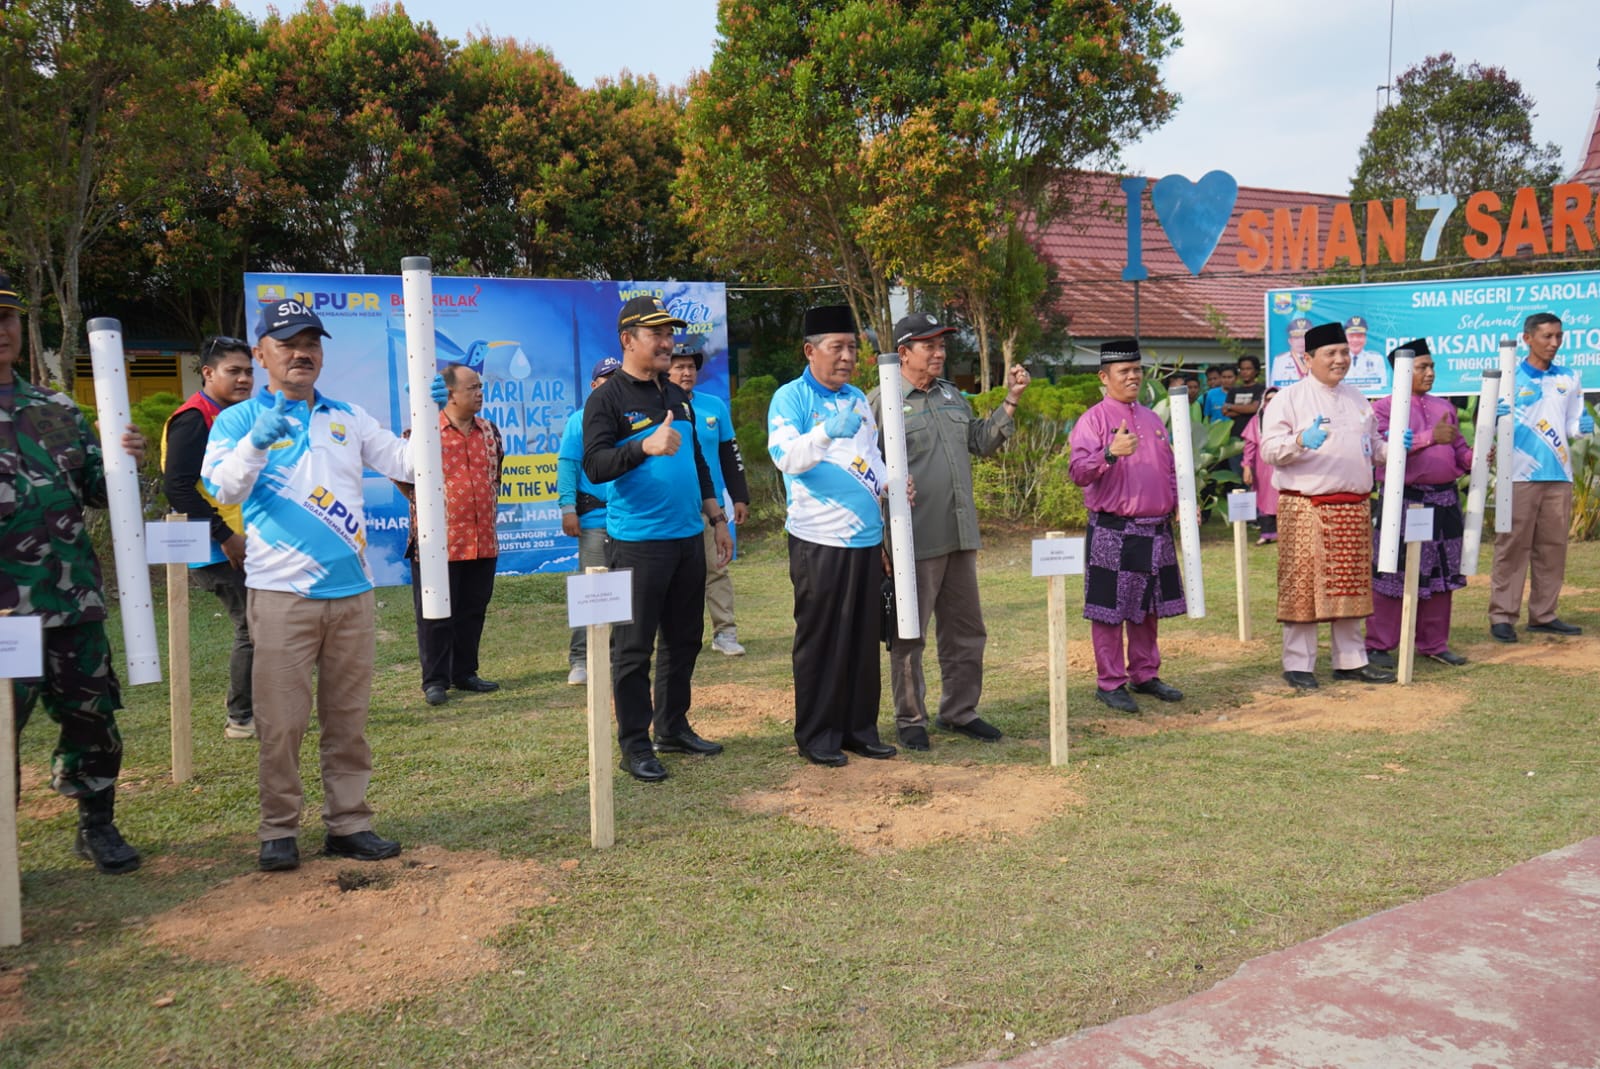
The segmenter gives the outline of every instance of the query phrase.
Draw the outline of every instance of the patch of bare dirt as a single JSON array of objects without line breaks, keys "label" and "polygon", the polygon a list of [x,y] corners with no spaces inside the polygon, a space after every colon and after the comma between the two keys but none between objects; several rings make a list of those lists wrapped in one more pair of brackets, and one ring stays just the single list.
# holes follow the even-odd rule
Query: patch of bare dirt
[{"label": "patch of bare dirt", "polygon": [[75,801],[60,794],[51,788],[48,767],[24,764],[20,771],[20,793],[17,811],[19,820],[48,821],[67,813],[76,811]]},{"label": "patch of bare dirt", "polygon": [[[1239,661],[1268,651],[1270,644],[1258,638],[1243,644],[1235,638],[1219,638],[1214,636],[1162,634],[1158,642],[1163,657],[1192,657],[1201,662],[1197,669],[1202,671],[1219,670],[1231,667]],[[1070,670],[1093,672],[1096,668],[1092,647],[1087,640],[1069,642],[1067,650],[1068,666]],[[1048,673],[1047,653],[1040,651],[1016,658],[1010,669],[1042,673]],[[1278,644],[1274,641],[1270,647],[1275,650]]]},{"label": "patch of bare dirt", "polygon": [[1082,800],[1062,773],[1034,768],[1008,768],[974,763],[956,766],[853,759],[846,767],[833,769],[807,765],[774,789],[747,792],[734,803],[745,811],[782,815],[804,825],[834,830],[846,844],[866,854],[879,854],[951,840],[992,840],[1021,835]]},{"label": "patch of bare dirt", "polygon": [[1301,732],[1379,732],[1403,734],[1424,730],[1460,711],[1469,695],[1451,686],[1429,683],[1403,687],[1341,684],[1333,687],[1325,684],[1322,689],[1305,695],[1257,691],[1250,702],[1237,708],[1184,715],[1141,714],[1137,716],[1079,720],[1114,736],[1145,736],[1167,731],[1199,729],[1274,734]]},{"label": "patch of bare dirt", "polygon": [[1600,643],[1591,638],[1562,638],[1527,634],[1519,629],[1521,641],[1512,645],[1492,641],[1471,647],[1465,654],[1474,660],[1492,664],[1525,665],[1551,669],[1565,673],[1592,674],[1600,670]]},{"label": "patch of bare dirt", "polygon": [[[508,861],[480,852],[455,853],[425,845],[387,862],[363,863],[331,858],[308,858],[298,870],[285,873],[253,873],[231,879],[199,899],[150,919],[149,936],[154,942],[193,958],[238,966],[262,978],[280,978],[317,987],[327,1012],[369,1008],[389,1001],[431,993],[497,967],[500,954],[484,940],[515,920],[520,910],[553,902],[552,887],[560,876],[532,861]],[[560,867],[576,868],[575,860]]]},{"label": "patch of bare dirt", "polygon": [[769,730],[775,725],[792,727],[794,719],[794,699],[792,690],[763,688],[733,684],[697,685],[693,693],[693,721],[696,731],[708,737],[753,735]]},{"label": "patch of bare dirt", "polygon": [[11,968],[0,966],[0,1037],[4,1037],[9,1031],[27,1024],[27,1005],[23,990],[27,973],[31,967]]}]

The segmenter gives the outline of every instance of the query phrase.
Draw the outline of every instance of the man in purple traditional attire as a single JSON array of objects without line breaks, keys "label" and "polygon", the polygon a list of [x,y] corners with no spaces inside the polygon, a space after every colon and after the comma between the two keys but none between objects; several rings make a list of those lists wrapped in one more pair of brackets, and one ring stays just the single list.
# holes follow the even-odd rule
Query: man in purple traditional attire
[{"label": "man in purple traditional attire", "polygon": [[[1433,538],[1422,543],[1416,617],[1415,648],[1422,655],[1451,666],[1462,666],[1468,659],[1448,649],[1452,592],[1467,585],[1460,571],[1464,522],[1456,480],[1470,469],[1472,452],[1461,435],[1455,407],[1446,400],[1429,395],[1435,380],[1435,365],[1425,339],[1416,339],[1387,354],[1391,367],[1400,349],[1410,350],[1414,357],[1409,427],[1414,435],[1406,460],[1403,499],[1434,510]],[[1366,644],[1369,663],[1392,668],[1399,639],[1404,577],[1398,572],[1376,572],[1373,584],[1374,609],[1366,624]],[[1392,396],[1385,396],[1372,401],[1379,434],[1389,434]]]},{"label": "man in purple traditional attire", "polygon": [[1070,434],[1070,476],[1083,489],[1089,515],[1085,568],[1085,618],[1090,621],[1097,672],[1097,699],[1113,709],[1134,714],[1140,711],[1129,690],[1170,702],[1182,700],[1182,692],[1159,679],[1158,617],[1181,615],[1187,611],[1170,520],[1178,502],[1174,459],[1166,424],[1155,412],[1137,403],[1143,372],[1137,341],[1127,338],[1102,344],[1099,376],[1107,397],[1081,416]]}]

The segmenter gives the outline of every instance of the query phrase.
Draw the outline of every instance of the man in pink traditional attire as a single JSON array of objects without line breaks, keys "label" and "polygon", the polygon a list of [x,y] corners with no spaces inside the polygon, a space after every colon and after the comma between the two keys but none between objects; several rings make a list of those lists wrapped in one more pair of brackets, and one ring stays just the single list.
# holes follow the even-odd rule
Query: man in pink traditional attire
[{"label": "man in pink traditional attire", "polygon": [[[1464,522],[1456,480],[1471,469],[1472,451],[1461,436],[1456,409],[1449,401],[1429,395],[1435,381],[1435,364],[1425,339],[1416,339],[1387,354],[1391,367],[1400,349],[1410,350],[1415,355],[1409,425],[1414,437],[1406,459],[1403,499],[1434,510],[1433,538],[1422,543],[1415,638],[1416,652],[1444,664],[1460,667],[1468,660],[1448,648],[1453,591],[1467,585],[1460,568]],[[1366,643],[1369,663],[1392,668],[1399,639],[1404,581],[1403,572],[1377,572],[1374,581],[1374,610],[1366,625]],[[1392,396],[1383,396],[1372,401],[1379,434],[1389,434]]]},{"label": "man in pink traditional attire", "polygon": [[1170,521],[1178,501],[1174,460],[1166,425],[1153,411],[1137,403],[1143,373],[1137,341],[1127,338],[1102,344],[1099,376],[1107,396],[1081,416],[1070,434],[1070,477],[1083,489],[1089,517],[1084,579],[1086,619],[1090,621],[1098,678],[1096,698],[1113,709],[1134,714],[1140,711],[1129,690],[1170,702],[1181,701],[1183,693],[1160,680],[1157,618],[1187,612]]},{"label": "man in pink traditional attire", "polygon": [[1358,390],[1343,383],[1351,363],[1343,326],[1337,322],[1310,327],[1305,336],[1308,377],[1282,390],[1269,407],[1262,428],[1261,455],[1276,468],[1273,482],[1279,491],[1278,618],[1283,625],[1283,676],[1296,690],[1316,689],[1317,624],[1330,622],[1333,678],[1374,683],[1394,683],[1395,675],[1369,663],[1361,632],[1362,621],[1372,613],[1372,544],[1370,503],[1374,460],[1383,450],[1372,407]]}]

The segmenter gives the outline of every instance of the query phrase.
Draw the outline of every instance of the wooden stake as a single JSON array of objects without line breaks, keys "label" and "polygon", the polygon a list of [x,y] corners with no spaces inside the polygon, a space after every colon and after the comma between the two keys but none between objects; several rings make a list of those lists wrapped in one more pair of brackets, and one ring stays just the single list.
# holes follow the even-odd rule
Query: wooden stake
[{"label": "wooden stake", "polygon": [[[1248,538],[1247,521],[1239,520],[1233,523],[1234,532],[1234,559],[1236,575],[1236,610],[1238,621],[1239,642],[1249,642],[1252,638],[1252,625],[1250,611],[1248,549]],[[1236,488],[1233,493],[1246,492]]]},{"label": "wooden stake", "polygon": [[22,943],[20,870],[17,822],[16,739],[13,682],[9,679],[0,679],[0,946],[16,946]]},{"label": "wooden stake", "polygon": [[[1047,578],[1048,654],[1050,716],[1050,749],[1052,766],[1066,766],[1068,762],[1068,707],[1067,684],[1066,609],[1066,587],[1065,576],[1053,575]],[[1065,531],[1051,531],[1045,537],[1052,539],[1065,538]]]},{"label": "wooden stake", "polygon": [[[1397,680],[1400,685],[1408,685],[1412,683],[1415,658],[1415,639],[1422,542],[1408,542],[1406,546],[1406,552],[1400,633],[1397,654]],[[1421,507],[1412,503],[1411,508]]]},{"label": "wooden stake", "polygon": [[[612,744],[613,726],[610,660],[611,624],[589,625],[587,632],[587,708],[590,796],[591,844],[594,849],[610,848],[615,843]],[[605,573],[608,569],[601,567],[585,568],[585,574]]]},{"label": "wooden stake", "polygon": [[[183,563],[167,563],[167,593],[169,664],[170,724],[172,779],[174,783],[184,783],[192,777],[193,767],[190,620],[188,565]],[[186,522],[186,514],[172,513],[166,516],[167,522]]]}]

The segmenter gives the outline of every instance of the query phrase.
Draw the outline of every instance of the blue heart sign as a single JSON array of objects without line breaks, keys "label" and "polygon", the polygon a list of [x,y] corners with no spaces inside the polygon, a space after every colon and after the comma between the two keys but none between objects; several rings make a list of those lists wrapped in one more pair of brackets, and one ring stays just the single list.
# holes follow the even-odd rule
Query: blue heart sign
[{"label": "blue heart sign", "polygon": [[1215,169],[1194,182],[1181,175],[1169,175],[1157,181],[1149,193],[1156,215],[1174,250],[1193,275],[1199,275],[1212,255],[1229,222],[1237,199],[1238,185],[1232,175]]}]

